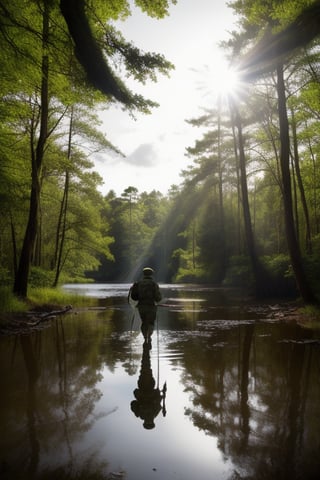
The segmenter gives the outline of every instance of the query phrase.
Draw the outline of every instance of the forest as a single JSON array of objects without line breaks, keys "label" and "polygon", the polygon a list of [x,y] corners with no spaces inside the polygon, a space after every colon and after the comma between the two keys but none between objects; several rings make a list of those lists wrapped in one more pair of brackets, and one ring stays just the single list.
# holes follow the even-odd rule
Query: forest
[{"label": "forest", "polygon": [[[27,297],[29,285],[57,287],[64,282],[114,282],[133,281],[144,263],[156,268],[158,281],[205,283],[228,286],[246,286],[258,297],[301,297],[305,303],[319,303],[320,253],[320,2],[305,0],[233,0],[228,3],[238,17],[238,28],[222,46],[229,61],[237,67],[241,79],[238,95],[220,99],[214,107],[210,106],[197,118],[186,119],[199,133],[196,143],[185,146],[188,165],[181,174],[181,184],[172,186],[168,193],[140,191],[130,183],[120,196],[111,190],[106,196],[100,193],[102,178],[94,169],[91,153],[109,151],[121,154],[121,145],[115,147],[102,131],[98,112],[117,102],[131,114],[135,111],[151,113],[155,103],[130,91],[115,72],[120,71],[142,82],[155,81],[159,73],[169,75],[173,65],[160,54],[143,52],[126,40],[114,26],[114,20],[130,16],[130,2],[125,0],[109,2],[102,0],[2,0],[0,4],[1,80],[0,129],[0,286],[10,287],[16,296]],[[135,4],[149,15],[160,19],[169,13],[170,0],[156,1],[136,0]]]}]

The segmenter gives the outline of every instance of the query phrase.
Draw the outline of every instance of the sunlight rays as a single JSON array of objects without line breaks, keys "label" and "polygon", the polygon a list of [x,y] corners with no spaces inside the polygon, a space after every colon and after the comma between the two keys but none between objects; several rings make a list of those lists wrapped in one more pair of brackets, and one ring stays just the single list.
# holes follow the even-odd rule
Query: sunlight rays
[{"label": "sunlight rays", "polygon": [[202,98],[205,98],[206,102],[214,103],[221,102],[226,102],[229,97],[238,97],[243,89],[243,85],[241,81],[241,78],[237,70],[227,63],[226,59],[221,56],[216,56],[211,65],[206,64],[201,70],[194,70],[198,77],[201,76],[201,80],[196,81],[197,88],[202,94]]}]

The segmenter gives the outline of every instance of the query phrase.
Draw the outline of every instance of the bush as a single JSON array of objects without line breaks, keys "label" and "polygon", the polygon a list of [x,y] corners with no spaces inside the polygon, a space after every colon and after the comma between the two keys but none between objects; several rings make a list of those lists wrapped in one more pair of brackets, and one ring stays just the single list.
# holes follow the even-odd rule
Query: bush
[{"label": "bush", "polygon": [[263,264],[270,276],[270,280],[272,283],[272,288],[276,295],[277,296],[283,296],[296,297],[298,293],[296,286],[296,283],[291,264],[289,256],[284,254],[277,254],[279,255],[266,256],[262,258]]},{"label": "bush", "polygon": [[26,303],[21,300],[20,300],[15,296],[13,294],[10,287],[0,287],[0,312],[11,313],[11,312],[15,312],[26,311],[27,309]]},{"label": "bush", "polygon": [[55,273],[54,272],[45,270],[39,267],[32,267],[30,271],[29,280],[29,286],[32,287],[52,287]]},{"label": "bush", "polygon": [[223,286],[234,287],[242,287],[251,288],[253,285],[253,279],[251,267],[250,262],[248,257],[243,255],[241,256],[236,256],[230,257],[226,271],[225,277],[223,281]]},{"label": "bush", "polygon": [[11,283],[12,280],[10,274],[9,270],[5,268],[0,266],[0,285],[6,286]]}]

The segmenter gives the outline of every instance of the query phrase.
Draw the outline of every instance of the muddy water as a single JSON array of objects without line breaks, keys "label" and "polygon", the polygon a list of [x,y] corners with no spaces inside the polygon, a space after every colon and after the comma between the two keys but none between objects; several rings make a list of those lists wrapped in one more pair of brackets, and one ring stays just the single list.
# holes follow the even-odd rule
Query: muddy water
[{"label": "muddy water", "polygon": [[157,323],[152,339],[152,349],[144,347],[140,327],[139,315],[126,303],[127,285],[82,286],[83,293],[100,297],[101,309],[87,312],[70,313],[51,322],[49,327],[29,335],[0,337],[0,475],[0,479],[103,479],[154,480],[291,479],[318,479],[320,464],[320,331],[302,328],[293,323],[273,318],[272,312],[258,314],[228,292],[219,289],[178,286],[162,286],[166,299],[158,309]]}]

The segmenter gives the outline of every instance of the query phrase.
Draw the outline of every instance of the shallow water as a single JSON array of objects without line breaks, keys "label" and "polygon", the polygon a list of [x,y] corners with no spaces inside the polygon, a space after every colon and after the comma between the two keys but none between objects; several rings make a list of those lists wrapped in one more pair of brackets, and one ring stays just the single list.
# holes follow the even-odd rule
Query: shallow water
[{"label": "shallow water", "polygon": [[320,418],[320,333],[274,318],[271,313],[259,315],[241,299],[224,290],[198,286],[162,285],[165,301],[158,308],[157,321],[150,349],[143,346],[139,315],[126,301],[128,285],[76,286],[69,285],[65,287],[100,298],[101,309],[68,314],[50,322],[50,327],[29,335],[0,337],[0,375],[1,380],[0,415],[0,479],[100,479],[157,480],[292,479],[314,479],[319,477]]}]

